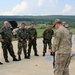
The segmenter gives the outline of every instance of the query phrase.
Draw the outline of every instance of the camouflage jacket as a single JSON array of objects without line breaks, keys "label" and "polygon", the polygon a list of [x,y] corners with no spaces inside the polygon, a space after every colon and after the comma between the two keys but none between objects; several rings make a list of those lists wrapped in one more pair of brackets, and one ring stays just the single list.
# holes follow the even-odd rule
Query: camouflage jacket
[{"label": "camouflage jacket", "polygon": [[27,29],[23,28],[25,29],[20,28],[17,32],[17,37],[19,42],[21,38],[22,39],[25,40],[28,39],[28,33]]},{"label": "camouflage jacket", "polygon": [[51,29],[49,32],[47,28],[43,33],[43,39],[46,40],[51,40],[54,33],[53,29],[52,31]]},{"label": "camouflage jacket", "polygon": [[28,30],[28,33],[29,39],[32,39],[33,36],[35,40],[37,37],[37,32],[35,28],[31,29],[30,27]]},{"label": "camouflage jacket", "polygon": [[56,52],[59,53],[66,54],[71,52],[70,45],[71,44],[70,40],[70,36],[69,32],[65,27],[61,26],[61,27],[57,29],[55,33],[52,47],[52,51],[54,52],[58,51]]},{"label": "camouflage jacket", "polygon": [[5,29],[7,28],[3,27],[1,33],[2,39],[5,41],[11,41],[13,35],[12,34],[11,28]]}]

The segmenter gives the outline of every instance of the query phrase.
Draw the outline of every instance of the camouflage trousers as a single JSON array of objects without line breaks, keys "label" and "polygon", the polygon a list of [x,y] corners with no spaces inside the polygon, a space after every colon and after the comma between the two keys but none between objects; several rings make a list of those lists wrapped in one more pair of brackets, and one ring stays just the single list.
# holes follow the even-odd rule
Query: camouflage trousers
[{"label": "camouflage trousers", "polygon": [[23,48],[24,55],[26,58],[27,54],[26,50],[27,46],[27,42],[18,42],[18,55],[21,55],[22,51]]},{"label": "camouflage trousers", "polygon": [[47,46],[48,44],[48,49],[51,49],[51,42],[47,41],[44,40],[43,45],[43,53],[46,53],[47,51]]},{"label": "camouflage trousers", "polygon": [[29,40],[28,43],[28,56],[30,56],[31,50],[32,45],[33,46],[34,54],[37,54],[37,50],[36,46],[37,46],[36,40]]},{"label": "camouflage trousers", "polygon": [[57,53],[55,62],[55,66],[54,75],[69,75],[69,66],[71,58],[71,54],[61,54]]},{"label": "camouflage trousers", "polygon": [[6,60],[8,57],[8,51],[9,53],[11,56],[11,57],[15,58],[16,57],[14,52],[12,43],[11,42],[9,43],[4,42],[2,43],[3,55]]}]

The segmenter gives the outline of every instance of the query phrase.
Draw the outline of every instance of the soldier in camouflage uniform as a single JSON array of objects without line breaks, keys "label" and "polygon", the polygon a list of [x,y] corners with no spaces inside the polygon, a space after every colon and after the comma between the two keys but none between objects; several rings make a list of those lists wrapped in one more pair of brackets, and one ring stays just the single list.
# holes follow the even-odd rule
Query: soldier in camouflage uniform
[{"label": "soldier in camouflage uniform", "polygon": [[57,75],[69,75],[69,67],[71,56],[71,50],[70,43],[71,45],[70,39],[70,35],[68,30],[64,27],[63,26],[61,22],[59,21],[60,22],[56,22],[55,25],[54,25],[57,30],[56,31],[54,37],[52,48],[52,52],[56,52],[57,51],[55,65],[55,69],[54,74]]},{"label": "soldier in camouflage uniform", "polygon": [[43,51],[43,56],[45,56],[46,51],[47,47],[47,43],[49,47],[49,50],[51,50],[51,43],[52,37],[54,33],[54,32],[50,26],[48,26],[48,27],[43,33],[43,42],[44,46]]},{"label": "soldier in camouflage uniform", "polygon": [[70,35],[71,47],[72,49],[72,31],[70,29],[68,24],[66,23],[64,24],[63,24],[66,29],[67,27],[67,31],[68,30]]},{"label": "soldier in camouflage uniform", "polygon": [[16,58],[13,48],[12,41],[12,33],[10,28],[8,24],[8,21],[5,21],[4,23],[4,27],[2,29],[1,33],[2,39],[1,40],[3,52],[4,58],[6,63],[7,62],[8,63],[9,62],[8,59],[8,50],[9,52],[9,53],[13,59],[13,61],[18,61]]},{"label": "soldier in camouflage uniform", "polygon": [[34,29],[34,24],[32,23],[31,22],[30,27],[28,30],[29,39],[28,40],[28,55],[30,58],[31,49],[32,45],[34,50],[34,55],[36,56],[40,56],[37,54],[37,47],[36,49],[37,43],[36,42],[37,36],[37,32],[35,28]]},{"label": "soldier in camouflage uniform", "polygon": [[27,46],[27,41],[28,35],[26,27],[25,29],[26,24],[24,22],[23,24],[22,22],[21,27],[17,32],[18,42],[18,59],[21,60],[21,55],[20,57],[22,50],[23,47],[24,57],[24,58],[29,59],[29,56],[28,58],[26,50]]}]

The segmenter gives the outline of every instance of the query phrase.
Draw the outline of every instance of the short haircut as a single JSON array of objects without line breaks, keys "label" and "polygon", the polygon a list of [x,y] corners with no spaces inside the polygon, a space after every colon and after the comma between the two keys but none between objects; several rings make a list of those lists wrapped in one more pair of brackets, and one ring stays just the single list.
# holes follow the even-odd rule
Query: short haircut
[{"label": "short haircut", "polygon": [[9,23],[8,21],[4,21],[4,24]]},{"label": "short haircut", "polygon": [[59,21],[54,24],[56,25],[57,24],[61,24],[63,23]]},{"label": "short haircut", "polygon": [[26,25],[25,23],[20,24],[23,25],[21,24]]},{"label": "short haircut", "polygon": [[34,26],[34,23],[29,24],[32,25],[33,24]]}]

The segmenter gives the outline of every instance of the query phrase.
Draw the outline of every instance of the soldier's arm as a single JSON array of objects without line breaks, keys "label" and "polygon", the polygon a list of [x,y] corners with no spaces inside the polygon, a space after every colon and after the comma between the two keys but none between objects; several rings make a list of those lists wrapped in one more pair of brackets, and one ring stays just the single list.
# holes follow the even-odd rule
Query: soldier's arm
[{"label": "soldier's arm", "polygon": [[29,36],[28,33],[28,29],[26,29],[26,38],[27,40]]},{"label": "soldier's arm", "polygon": [[35,28],[35,36],[33,37],[37,37],[37,32]]},{"label": "soldier's arm", "polygon": [[21,38],[20,37],[20,33],[18,29],[17,33],[17,37],[19,41]]},{"label": "soldier's arm", "polygon": [[55,52],[58,50],[61,38],[61,36],[59,32],[56,32],[55,35],[52,46],[52,51]]},{"label": "soldier's arm", "polygon": [[52,35],[54,35],[54,31],[52,29]]},{"label": "soldier's arm", "polygon": [[28,39],[32,38],[31,37],[30,33],[30,29],[28,28],[27,32],[28,36]]},{"label": "soldier's arm", "polygon": [[43,35],[43,39],[45,36],[46,30],[45,30],[42,35]]}]

